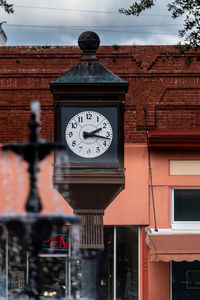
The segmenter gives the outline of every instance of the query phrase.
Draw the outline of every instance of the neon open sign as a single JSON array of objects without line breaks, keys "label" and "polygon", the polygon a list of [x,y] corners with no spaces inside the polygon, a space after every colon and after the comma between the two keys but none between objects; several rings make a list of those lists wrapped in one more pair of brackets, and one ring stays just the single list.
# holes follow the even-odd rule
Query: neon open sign
[{"label": "neon open sign", "polygon": [[49,236],[48,240],[46,240],[42,242],[42,246],[43,250],[49,251],[47,250],[60,251],[68,251],[69,249],[69,236],[66,234],[54,234],[50,236]]}]

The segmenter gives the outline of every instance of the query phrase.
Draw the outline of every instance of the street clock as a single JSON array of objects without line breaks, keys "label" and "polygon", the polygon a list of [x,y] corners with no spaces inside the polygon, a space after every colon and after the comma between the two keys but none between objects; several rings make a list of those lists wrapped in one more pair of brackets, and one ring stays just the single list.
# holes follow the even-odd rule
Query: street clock
[{"label": "street clock", "polygon": [[114,199],[125,186],[124,155],[124,111],[125,95],[128,89],[128,83],[124,80],[109,70],[97,59],[96,54],[100,41],[98,35],[93,32],[84,32],[78,39],[79,46],[83,53],[81,59],[77,64],[64,74],[50,83],[51,91],[54,97],[55,125],[55,141],[61,142],[65,145],[67,154],[69,159],[69,166],[54,166],[54,171],[53,180],[57,187],[59,192],[64,196],[65,185],[69,184],[70,199],[65,199],[72,206],[75,211],[94,210],[103,211]]}]

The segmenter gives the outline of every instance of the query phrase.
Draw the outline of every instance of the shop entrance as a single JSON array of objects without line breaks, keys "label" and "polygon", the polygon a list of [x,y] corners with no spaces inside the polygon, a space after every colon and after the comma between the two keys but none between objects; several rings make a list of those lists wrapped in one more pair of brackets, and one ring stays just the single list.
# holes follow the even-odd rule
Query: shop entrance
[{"label": "shop entrance", "polygon": [[189,262],[183,261],[185,262],[172,262],[172,300],[199,300],[200,298],[200,263],[199,261]]}]

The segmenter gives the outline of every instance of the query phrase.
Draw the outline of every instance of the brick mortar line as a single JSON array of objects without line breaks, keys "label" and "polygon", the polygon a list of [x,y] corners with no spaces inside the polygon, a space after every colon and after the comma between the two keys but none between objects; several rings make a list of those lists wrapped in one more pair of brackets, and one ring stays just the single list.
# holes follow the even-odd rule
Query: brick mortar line
[{"label": "brick mortar line", "polygon": [[190,110],[195,109],[200,109],[200,105],[195,105],[197,104],[191,105],[178,105],[174,104],[176,105],[164,105],[166,106],[155,105],[155,109],[161,110],[165,110],[170,109],[170,110],[177,109],[186,109]]},{"label": "brick mortar line", "polygon": [[[150,73],[152,72],[125,73],[115,72],[115,74],[121,77],[127,77],[131,78],[140,77],[177,77],[200,77],[200,70],[196,73],[195,74],[193,69],[190,73],[155,73],[157,72]],[[51,77],[57,77],[63,75],[63,73],[67,72],[69,70],[59,73],[35,73],[0,73],[0,78],[10,78],[14,77],[18,78],[29,77],[31,77],[29,76],[38,78]]]},{"label": "brick mortar line", "polygon": [[[0,106],[0,110],[13,110],[11,109],[17,110],[21,110],[30,111],[30,107],[28,105],[26,106],[19,106],[21,107],[17,106]],[[41,110],[47,110],[54,111],[54,108],[50,106],[41,106]]]}]

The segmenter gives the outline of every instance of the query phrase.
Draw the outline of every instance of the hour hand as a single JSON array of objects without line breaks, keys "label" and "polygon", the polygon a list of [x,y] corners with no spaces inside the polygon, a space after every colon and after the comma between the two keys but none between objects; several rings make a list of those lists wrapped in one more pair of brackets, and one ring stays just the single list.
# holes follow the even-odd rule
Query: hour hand
[{"label": "hour hand", "polygon": [[101,130],[102,130],[102,128],[98,128],[90,132],[83,131],[83,137],[85,138],[90,137],[95,135],[93,134],[95,134]]}]

